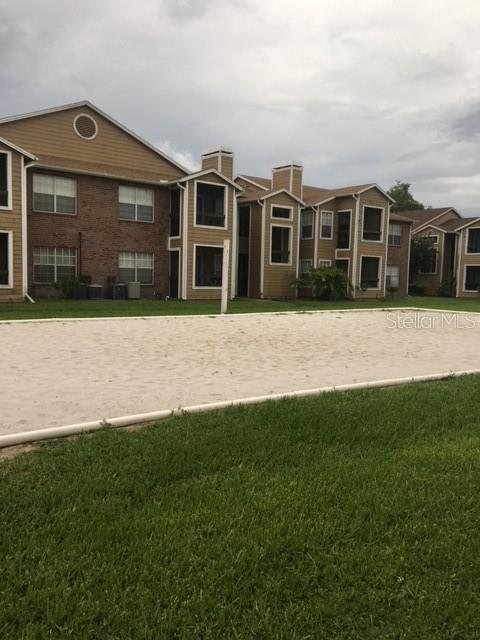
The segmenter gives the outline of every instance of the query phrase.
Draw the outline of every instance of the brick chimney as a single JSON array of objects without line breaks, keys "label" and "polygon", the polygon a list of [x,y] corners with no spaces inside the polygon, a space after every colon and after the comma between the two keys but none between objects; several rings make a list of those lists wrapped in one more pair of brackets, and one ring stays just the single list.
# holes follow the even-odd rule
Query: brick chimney
[{"label": "brick chimney", "polygon": [[272,189],[275,191],[281,189],[286,189],[301,199],[303,192],[303,164],[296,162],[291,162],[291,163],[278,166],[273,168],[272,177]]},{"label": "brick chimney", "polygon": [[233,162],[234,154],[232,150],[223,147],[219,147],[211,151],[207,152],[202,155],[202,170],[211,169],[215,169],[231,180],[233,179]]}]

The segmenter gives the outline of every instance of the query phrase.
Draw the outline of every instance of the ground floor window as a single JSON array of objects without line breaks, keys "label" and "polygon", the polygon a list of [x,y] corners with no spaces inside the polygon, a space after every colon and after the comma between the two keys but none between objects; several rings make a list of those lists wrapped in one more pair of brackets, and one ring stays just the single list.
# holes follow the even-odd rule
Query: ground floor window
[{"label": "ground floor window", "polygon": [[11,233],[7,232],[0,232],[0,287],[11,287]]},{"label": "ground floor window", "polygon": [[223,247],[211,246],[195,246],[195,274],[194,279],[195,287],[204,287],[219,288],[222,284],[223,256]]},{"label": "ground floor window", "polygon": [[480,265],[476,266],[467,266],[465,276],[465,291],[480,291]]},{"label": "ground floor window", "polygon": [[34,249],[33,256],[33,276],[35,284],[53,284],[62,281],[64,278],[76,276],[77,262],[77,254],[76,249],[66,248],[39,247]]},{"label": "ground floor window", "polygon": [[332,261],[329,259],[319,259],[318,262],[318,267],[325,268],[330,268],[332,264]]},{"label": "ground floor window", "polygon": [[386,271],[386,286],[392,288],[399,288],[399,281],[400,269],[398,265],[388,265]]},{"label": "ground floor window", "polygon": [[380,275],[380,258],[378,257],[363,256],[361,260],[361,275],[360,284],[363,289],[379,289]]},{"label": "ground floor window", "polygon": [[343,272],[348,275],[349,267],[349,260],[347,259],[337,259],[335,262],[335,267]]},{"label": "ground floor window", "polygon": [[277,226],[272,225],[271,230],[271,264],[290,264],[290,255],[291,227]]},{"label": "ground floor window", "polygon": [[118,263],[119,271],[119,282],[139,282],[143,284],[149,285],[153,284],[153,253],[141,252],[124,251],[119,253],[119,259]]},{"label": "ground floor window", "polygon": [[300,270],[299,268],[300,276],[302,276],[309,272],[312,267],[312,260],[310,259],[301,259],[299,264]]}]

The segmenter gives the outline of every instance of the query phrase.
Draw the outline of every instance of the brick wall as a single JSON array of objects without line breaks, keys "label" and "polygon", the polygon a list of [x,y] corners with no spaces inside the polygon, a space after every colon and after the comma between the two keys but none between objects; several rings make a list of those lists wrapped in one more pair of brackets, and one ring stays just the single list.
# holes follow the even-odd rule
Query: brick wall
[{"label": "brick wall", "polygon": [[119,220],[118,191],[119,184],[128,186],[128,182],[92,176],[65,174],[59,172],[35,171],[59,176],[72,177],[77,180],[77,212],[75,216],[34,212],[32,208],[33,198],[32,190],[33,174],[30,169],[28,179],[27,190],[29,289],[36,296],[55,294],[55,288],[33,285],[33,247],[61,247],[76,248],[79,273],[91,276],[93,283],[106,285],[108,276],[118,276],[118,252],[123,251],[142,251],[154,254],[154,286],[141,286],[142,298],[168,294],[168,259],[167,242],[169,222],[169,193],[166,188],[144,185],[155,190],[154,223],[147,223]]}]

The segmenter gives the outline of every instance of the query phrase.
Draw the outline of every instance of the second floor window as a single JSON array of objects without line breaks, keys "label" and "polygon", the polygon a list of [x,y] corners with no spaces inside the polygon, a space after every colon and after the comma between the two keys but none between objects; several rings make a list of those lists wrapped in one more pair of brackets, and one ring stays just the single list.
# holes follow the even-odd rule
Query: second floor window
[{"label": "second floor window", "polygon": [[52,213],[72,215],[76,215],[76,181],[73,179],[43,174],[34,174],[33,179],[33,209],[37,212]]},{"label": "second floor window", "polygon": [[9,154],[0,152],[0,207],[5,208],[9,206],[9,165]]},{"label": "second floor window", "polygon": [[180,214],[181,200],[180,189],[175,189],[170,192],[170,233],[169,235],[174,237],[180,235]]},{"label": "second floor window", "polygon": [[389,246],[399,247],[401,244],[401,225],[398,223],[389,223],[388,242]]},{"label": "second floor window", "polygon": [[320,238],[323,239],[333,239],[333,212],[329,211],[321,211]]},{"label": "second floor window", "polygon": [[153,222],[153,215],[154,193],[151,189],[142,188],[130,186],[119,186],[119,217],[120,219],[144,222]]},{"label": "second floor window", "polygon": [[220,185],[215,185],[198,182],[196,184],[196,225],[218,227],[225,227],[225,187]]},{"label": "second floor window", "polygon": [[469,228],[468,232],[467,253],[472,254],[480,254],[480,228]]},{"label": "second floor window", "polygon": [[348,209],[348,211],[342,211],[338,212],[338,220],[337,243],[337,248],[344,249],[348,249],[350,246],[350,223],[351,213]]},{"label": "second floor window", "polygon": [[363,241],[381,241],[382,237],[382,226],[383,210],[377,207],[365,206],[363,212]]},{"label": "second floor window", "polygon": [[307,211],[303,211],[301,215],[301,239],[313,239],[313,211],[309,210]]}]

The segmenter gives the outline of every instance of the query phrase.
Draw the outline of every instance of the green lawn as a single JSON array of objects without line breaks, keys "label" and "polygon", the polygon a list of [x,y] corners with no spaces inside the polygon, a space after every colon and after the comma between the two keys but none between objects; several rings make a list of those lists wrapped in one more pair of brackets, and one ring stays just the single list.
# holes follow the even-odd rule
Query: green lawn
[{"label": "green lawn", "polygon": [[0,463],[0,639],[5,640],[113,640],[214,639],[471,640],[479,638],[480,620],[480,410],[480,376],[405,387],[338,394],[176,418],[136,431],[112,431],[43,445],[40,449]]},{"label": "green lawn", "polygon": [[[136,301],[107,300],[95,301],[56,299],[58,300],[40,300],[36,304],[24,303],[0,303],[0,320],[46,318],[110,317],[121,316],[141,316],[203,314],[214,314],[220,311],[219,301],[194,302],[146,300]],[[480,312],[480,296],[476,299],[465,299],[426,297],[410,297],[360,302],[344,301],[327,302],[305,299],[288,301],[254,300],[237,300],[229,304],[229,313],[273,312],[286,311],[305,311],[319,309],[348,309],[409,306],[434,308]]]}]

